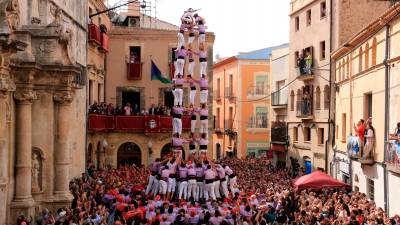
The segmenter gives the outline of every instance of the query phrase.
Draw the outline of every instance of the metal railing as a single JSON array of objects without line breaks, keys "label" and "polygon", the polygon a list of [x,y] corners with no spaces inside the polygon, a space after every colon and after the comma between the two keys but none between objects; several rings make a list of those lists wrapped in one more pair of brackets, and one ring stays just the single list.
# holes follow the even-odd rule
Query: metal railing
[{"label": "metal railing", "polygon": [[248,126],[248,128],[267,128],[268,126],[268,124],[267,113],[259,113],[259,114],[251,116],[249,119]]},{"label": "metal railing", "polygon": [[288,90],[284,89],[272,93],[271,97],[272,99],[272,106],[276,106],[287,105],[288,100],[287,97],[287,91]]},{"label": "metal railing", "polygon": [[388,142],[386,147],[387,151],[387,159],[386,163],[391,164],[389,165],[393,166],[399,170],[400,170],[400,143],[397,142],[393,140]]},{"label": "metal railing", "polygon": [[351,136],[351,135],[347,137],[347,142],[346,140],[347,146],[347,150],[349,157],[356,159],[367,160],[374,160],[375,146],[371,146],[365,145],[363,144],[358,136]]},{"label": "metal railing", "polygon": [[313,109],[312,107],[313,103],[312,99],[308,99],[310,100],[305,100],[297,101],[296,108],[296,116],[299,117],[308,117],[313,115]]},{"label": "metal railing", "polygon": [[268,89],[267,85],[250,85],[247,90],[247,95],[267,95],[268,93]]}]

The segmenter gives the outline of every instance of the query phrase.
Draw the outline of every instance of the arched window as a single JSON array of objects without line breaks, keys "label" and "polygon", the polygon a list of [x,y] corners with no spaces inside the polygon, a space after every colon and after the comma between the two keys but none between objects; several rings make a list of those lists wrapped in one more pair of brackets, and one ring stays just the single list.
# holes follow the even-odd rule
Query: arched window
[{"label": "arched window", "polygon": [[294,111],[295,97],[294,99],[295,95],[293,90],[292,89],[290,96],[290,111]]},{"label": "arched window", "polygon": [[325,110],[329,109],[330,99],[330,89],[328,85],[325,85],[324,90],[324,108]]},{"label": "arched window", "polygon": [[363,56],[362,58],[363,52],[362,46],[361,48],[360,46],[358,57],[359,63],[358,61],[359,65],[359,69],[358,71],[359,73],[362,72],[363,68],[362,66],[362,62]]},{"label": "arched window", "polygon": [[315,98],[316,98],[315,101],[315,106],[316,110],[320,110],[320,106],[321,92],[319,86],[316,87]]},{"label": "arched window", "polygon": [[365,55],[365,69],[368,69],[369,67],[369,43],[366,44]]},{"label": "arched window", "polygon": [[343,63],[339,62],[338,75],[337,79],[339,80],[337,81],[341,81],[341,70],[342,64]]},{"label": "arched window", "polygon": [[373,40],[372,47],[372,57],[371,66],[375,66],[376,65],[377,57],[377,41],[376,36]]}]

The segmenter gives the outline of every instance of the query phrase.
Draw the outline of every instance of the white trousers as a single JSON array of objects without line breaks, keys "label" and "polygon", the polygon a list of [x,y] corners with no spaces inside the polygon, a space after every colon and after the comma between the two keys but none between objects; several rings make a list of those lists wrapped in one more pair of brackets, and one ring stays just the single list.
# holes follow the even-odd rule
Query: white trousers
[{"label": "white trousers", "polygon": [[194,105],[195,102],[196,90],[192,90],[190,91],[189,102],[190,100],[189,105]]},{"label": "white trousers", "polygon": [[188,74],[192,76],[193,78],[194,74],[194,70],[195,62],[193,61],[194,62],[189,62],[188,69]]},{"label": "white trousers", "polygon": [[208,131],[208,120],[200,120],[201,125],[200,128],[200,133],[207,133]]},{"label": "white trousers", "polygon": [[172,193],[175,192],[176,183],[176,179],[174,178],[168,178],[168,182],[167,191]]},{"label": "white trousers", "polygon": [[151,190],[152,189],[155,178],[155,176],[151,175],[149,177],[148,183],[145,193],[147,196]]},{"label": "white trousers", "polygon": [[187,192],[188,182],[186,181],[183,181],[179,182],[179,193],[178,195],[179,199],[182,199],[182,197],[185,199],[187,199]]},{"label": "white trousers", "polygon": [[189,36],[188,41],[189,44],[192,44],[195,38],[195,36]]},{"label": "white trousers", "polygon": [[225,195],[223,196],[228,197],[229,193],[228,186],[227,187],[227,182],[226,180],[221,182],[220,183],[220,187],[221,193],[219,194]]},{"label": "white trousers", "polygon": [[214,182],[214,190],[215,196],[216,198],[220,198],[221,197],[220,192],[220,181],[218,180]]},{"label": "white trousers", "polygon": [[177,68],[176,68],[178,72],[178,74],[182,75],[181,76],[185,75],[183,73],[185,61],[184,59],[179,59],[178,57],[177,62]]},{"label": "white trousers", "polygon": [[182,106],[183,100],[183,89],[181,88],[175,88],[174,95],[174,104],[175,106],[178,105]]},{"label": "white trousers", "polygon": [[176,78],[178,74],[179,71],[178,70],[177,60],[175,60],[174,63],[174,69],[175,67],[174,74],[174,78]]},{"label": "white trousers", "polygon": [[160,180],[159,185],[159,190],[160,194],[166,195],[165,194],[167,193],[168,183],[166,181],[162,180]]},{"label": "white trousers", "polygon": [[229,178],[229,185],[231,193],[234,195],[234,185],[235,187],[237,183],[236,176],[232,178]]},{"label": "white trousers", "polygon": [[188,182],[188,189],[187,187],[188,194],[187,199],[191,198],[191,197],[195,198],[196,194],[197,196],[196,190],[197,192],[196,188],[197,184],[195,179],[190,179]]},{"label": "white trousers", "polygon": [[173,134],[179,133],[180,135],[182,132],[182,120],[179,118],[173,118]]},{"label": "white trousers", "polygon": [[191,133],[195,133],[196,126],[197,120],[191,120]]},{"label": "white trousers", "polygon": [[207,103],[208,95],[208,90],[201,90],[200,93],[200,103],[202,104]]},{"label": "white trousers", "polygon": [[203,197],[204,189],[204,182],[196,182],[196,192],[195,201],[199,201],[199,199]]},{"label": "white trousers", "polygon": [[204,44],[206,39],[206,35],[204,34],[199,34],[198,41],[199,46],[200,44]]},{"label": "white trousers", "polygon": [[205,184],[204,191],[204,196],[206,201],[210,198],[214,200],[216,200],[216,198],[214,190],[214,183],[208,183],[210,184]]},{"label": "white trousers", "polygon": [[154,179],[154,181],[152,187],[151,192],[153,195],[157,195],[159,191],[160,181],[158,179]]},{"label": "white trousers", "polygon": [[177,36],[178,38],[178,43],[177,50],[181,49],[181,47],[185,45],[185,39],[184,34],[179,32]]},{"label": "white trousers", "polygon": [[200,62],[200,76],[204,74],[204,75],[208,74],[206,72],[207,66],[207,62]]}]

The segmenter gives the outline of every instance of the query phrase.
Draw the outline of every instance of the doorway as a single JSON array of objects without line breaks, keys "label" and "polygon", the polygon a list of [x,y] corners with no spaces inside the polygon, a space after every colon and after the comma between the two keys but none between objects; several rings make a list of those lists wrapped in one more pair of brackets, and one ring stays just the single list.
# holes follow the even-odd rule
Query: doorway
[{"label": "doorway", "polygon": [[141,155],[141,151],[140,147],[136,144],[132,142],[128,142],[123,144],[119,147],[117,154],[117,161],[118,167],[123,166],[130,166],[134,164],[138,166],[142,165]]},{"label": "doorway", "polygon": [[136,91],[123,91],[122,94],[122,107],[126,105],[127,103],[131,103],[130,104],[133,110],[135,110],[135,104],[137,108],[140,112],[141,107],[140,96],[140,92]]},{"label": "doorway", "polygon": [[164,91],[164,106],[171,108],[173,107],[174,101],[174,97],[172,91]]}]

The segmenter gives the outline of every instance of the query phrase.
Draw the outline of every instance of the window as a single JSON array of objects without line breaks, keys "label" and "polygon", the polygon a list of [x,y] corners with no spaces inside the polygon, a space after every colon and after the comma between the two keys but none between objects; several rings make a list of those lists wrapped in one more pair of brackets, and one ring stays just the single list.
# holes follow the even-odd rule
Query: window
[{"label": "window", "polygon": [[299,61],[298,63],[299,57],[299,53],[297,50],[294,54],[294,64],[296,68],[299,66]]},{"label": "window", "polygon": [[377,55],[377,39],[375,38],[373,39],[372,48],[372,57],[371,66],[375,66],[376,65]]},{"label": "window", "polygon": [[365,69],[366,71],[369,67],[369,43],[367,43],[365,49]]},{"label": "window", "polygon": [[342,140],[341,138],[342,142],[344,142],[346,141],[346,113],[343,113],[342,116]]},{"label": "window", "polygon": [[363,70],[362,65],[362,60],[363,56],[362,58],[363,51],[362,46],[359,50],[358,58],[359,62],[359,72],[358,70],[359,73],[362,72],[362,68]]},{"label": "window", "polygon": [[219,99],[221,96],[220,89],[221,91],[220,86],[220,82],[221,84],[220,79],[219,77],[217,80],[217,86],[216,97]]},{"label": "window", "polygon": [[293,127],[293,140],[294,142],[298,142],[298,127]]},{"label": "window", "polygon": [[320,60],[325,60],[326,58],[326,46],[325,41],[321,41],[323,42],[320,42]]},{"label": "window", "polygon": [[347,56],[346,63],[346,72],[345,79],[348,79],[350,74],[350,65],[349,56]]},{"label": "window", "polygon": [[255,122],[256,128],[267,128],[267,118],[268,114],[267,107],[256,107],[256,113]]},{"label": "window", "polygon": [[229,97],[232,96],[233,92],[233,74],[230,74],[229,77],[229,85],[226,91],[227,92],[227,96]]},{"label": "window", "polygon": [[326,3],[325,1],[321,3],[320,6],[320,15],[321,19],[325,18],[326,16]]},{"label": "window", "polygon": [[306,22],[307,26],[311,25],[311,9],[307,11],[307,18],[306,16],[307,21]]},{"label": "window", "polygon": [[306,142],[310,142],[311,140],[311,128],[309,127],[304,127],[304,141]]},{"label": "window", "polygon": [[298,31],[299,29],[299,24],[300,26],[299,22],[300,24],[299,20],[300,22],[299,17],[298,15],[295,19],[295,31]]},{"label": "window", "polygon": [[229,107],[229,118],[227,127],[230,128],[234,127],[233,126],[233,107]]},{"label": "window", "polygon": [[325,110],[329,109],[330,103],[330,89],[328,85],[325,85],[324,90],[324,108]]},{"label": "window", "polygon": [[130,47],[130,51],[129,62],[132,63],[140,63],[141,61],[141,47],[136,46],[132,46]]},{"label": "window", "polygon": [[346,174],[342,174],[342,181],[347,184],[350,184],[350,176]]},{"label": "window", "polygon": [[364,94],[364,118],[367,118],[372,117],[372,93],[366,93],[368,94]]},{"label": "window", "polygon": [[215,125],[216,127],[214,128],[220,128],[220,108],[217,108],[217,113]]},{"label": "window", "polygon": [[294,95],[295,95],[293,90],[292,89],[290,96],[290,111],[294,111],[294,102],[295,100]]},{"label": "window", "polygon": [[320,106],[321,92],[319,86],[317,86],[315,96],[316,100],[315,98],[315,108],[318,110],[320,110]]},{"label": "window", "polygon": [[318,144],[323,145],[324,143],[324,128],[318,128]]},{"label": "window", "polygon": [[255,91],[256,95],[264,95],[267,93],[265,93],[266,91],[265,84],[268,83],[267,80],[267,76],[263,75],[261,76],[256,76],[256,89]]},{"label": "window", "polygon": [[338,74],[337,78],[339,82],[340,81],[342,80],[341,77],[342,79],[341,75],[342,63],[340,62],[339,61],[339,65],[337,73]]},{"label": "window", "polygon": [[374,180],[367,178],[367,183],[368,197],[372,200],[374,200]]}]

